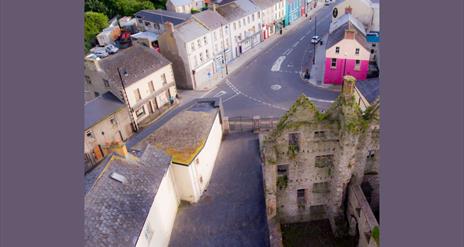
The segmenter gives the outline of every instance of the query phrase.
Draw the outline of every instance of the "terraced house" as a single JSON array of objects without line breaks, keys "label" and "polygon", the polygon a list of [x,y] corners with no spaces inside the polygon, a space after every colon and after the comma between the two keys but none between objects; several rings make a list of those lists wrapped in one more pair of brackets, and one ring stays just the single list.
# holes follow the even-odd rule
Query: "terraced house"
[{"label": "terraced house", "polygon": [[134,130],[138,130],[139,126],[146,124],[168,108],[170,104],[175,98],[177,94],[175,81],[171,62],[154,50],[141,45],[135,45],[103,59],[91,60],[86,60],[84,69],[87,87],[91,94],[98,96],[109,91],[123,102],[126,106],[129,112],[129,116]]}]

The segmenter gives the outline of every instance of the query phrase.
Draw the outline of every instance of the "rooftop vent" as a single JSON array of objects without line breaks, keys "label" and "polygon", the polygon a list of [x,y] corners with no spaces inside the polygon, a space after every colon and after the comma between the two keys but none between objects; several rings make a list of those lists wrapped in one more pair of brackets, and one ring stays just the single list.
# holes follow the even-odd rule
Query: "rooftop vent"
[{"label": "rooftop vent", "polygon": [[128,183],[127,182],[127,178],[120,174],[116,172],[114,172],[109,176],[113,179],[124,184]]}]

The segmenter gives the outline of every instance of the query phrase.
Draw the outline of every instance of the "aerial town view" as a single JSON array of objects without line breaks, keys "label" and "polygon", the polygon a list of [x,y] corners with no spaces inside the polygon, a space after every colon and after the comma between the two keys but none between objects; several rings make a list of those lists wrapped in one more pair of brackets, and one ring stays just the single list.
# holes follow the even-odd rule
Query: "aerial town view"
[{"label": "aerial town view", "polygon": [[247,246],[378,247],[380,242],[379,194],[380,80],[380,17],[379,0],[90,0],[85,0],[84,27],[84,191],[84,229],[85,247],[125,246],[142,247],[167,246]]}]

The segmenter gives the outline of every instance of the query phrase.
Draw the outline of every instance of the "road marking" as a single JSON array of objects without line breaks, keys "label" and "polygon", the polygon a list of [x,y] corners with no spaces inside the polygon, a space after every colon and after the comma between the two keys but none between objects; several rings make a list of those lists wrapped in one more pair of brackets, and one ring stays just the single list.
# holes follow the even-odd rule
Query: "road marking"
[{"label": "road marking", "polygon": [[271,86],[271,89],[275,91],[277,91],[281,89],[282,87],[282,86],[278,84],[275,84]]},{"label": "road marking", "polygon": [[219,97],[226,94],[228,92],[222,91],[219,92],[212,97]]},{"label": "road marking", "polygon": [[224,103],[239,95],[240,94],[234,94],[234,95],[224,100],[223,99],[223,103]]},{"label": "road marking", "polygon": [[237,92],[237,94],[240,94],[251,100],[268,106],[274,108],[285,111],[289,110],[288,109],[275,105],[264,102],[263,101],[256,98],[250,96],[244,93],[239,90],[231,83],[229,79],[226,79],[226,83],[232,90]]},{"label": "road marking", "polygon": [[275,72],[280,70],[281,65],[284,60],[285,60],[286,56],[280,56],[274,63],[271,69],[271,71]]}]

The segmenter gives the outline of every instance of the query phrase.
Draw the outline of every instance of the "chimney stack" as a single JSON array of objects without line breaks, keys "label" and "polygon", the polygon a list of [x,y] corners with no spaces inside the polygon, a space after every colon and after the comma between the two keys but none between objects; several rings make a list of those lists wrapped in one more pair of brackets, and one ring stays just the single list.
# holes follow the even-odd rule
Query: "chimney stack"
[{"label": "chimney stack", "polygon": [[355,39],[356,31],[353,29],[349,29],[345,30],[344,40],[345,39]]},{"label": "chimney stack", "polygon": [[165,30],[171,33],[175,32],[174,31],[174,26],[172,22],[167,21],[164,23],[165,29]]},{"label": "chimney stack", "polygon": [[351,6],[349,6],[345,8],[345,14],[352,14],[352,10]]},{"label": "chimney stack", "polygon": [[212,2],[212,9],[215,13],[216,11],[216,9],[217,7],[215,2]]},{"label": "chimney stack", "polygon": [[350,75],[346,75],[343,77],[344,83],[343,81],[343,86],[342,91],[344,96],[352,96],[354,93],[354,89],[356,81],[355,77],[354,77]]},{"label": "chimney stack", "polygon": [[106,146],[107,152],[105,153],[117,153],[117,154],[126,158],[128,157],[128,152],[125,144],[121,142],[117,141],[110,144]]}]

